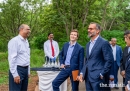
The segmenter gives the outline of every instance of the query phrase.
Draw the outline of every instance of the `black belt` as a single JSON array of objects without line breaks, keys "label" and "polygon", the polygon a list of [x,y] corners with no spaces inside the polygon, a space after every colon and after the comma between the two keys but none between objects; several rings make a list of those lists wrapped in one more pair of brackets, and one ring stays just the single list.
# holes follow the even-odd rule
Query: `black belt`
[{"label": "black belt", "polygon": [[63,67],[67,68],[70,68],[70,65],[66,65]]},{"label": "black belt", "polygon": [[17,67],[28,68],[28,66],[24,66],[16,65],[19,66]]}]

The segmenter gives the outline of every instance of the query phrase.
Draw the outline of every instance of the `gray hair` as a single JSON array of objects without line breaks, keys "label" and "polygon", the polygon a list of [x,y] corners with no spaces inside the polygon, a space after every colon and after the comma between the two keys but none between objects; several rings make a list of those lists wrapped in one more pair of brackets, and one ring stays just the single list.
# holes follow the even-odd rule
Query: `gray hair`
[{"label": "gray hair", "polygon": [[95,24],[96,25],[96,29],[101,31],[101,27],[98,23],[92,22],[89,24]]},{"label": "gray hair", "polygon": [[19,31],[24,28],[24,26],[27,24],[21,24],[18,29]]}]

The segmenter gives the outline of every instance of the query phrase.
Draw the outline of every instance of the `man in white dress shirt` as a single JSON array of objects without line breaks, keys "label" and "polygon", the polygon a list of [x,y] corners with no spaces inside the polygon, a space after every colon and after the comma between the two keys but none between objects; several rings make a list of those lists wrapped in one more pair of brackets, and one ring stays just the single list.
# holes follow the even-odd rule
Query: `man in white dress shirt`
[{"label": "man in white dress shirt", "polygon": [[8,44],[8,53],[9,69],[9,91],[27,91],[28,84],[28,80],[30,73],[30,51],[29,44],[27,38],[30,34],[31,30],[30,32],[30,27],[28,25],[24,24],[22,24],[21,26],[20,24],[19,31],[19,35],[11,39]]},{"label": "man in white dress shirt", "polygon": [[45,56],[47,60],[46,59],[47,63],[50,59],[50,61],[55,61],[59,53],[59,47],[57,42],[53,40],[54,36],[53,33],[48,33],[48,39],[45,43],[44,41],[44,50]]}]

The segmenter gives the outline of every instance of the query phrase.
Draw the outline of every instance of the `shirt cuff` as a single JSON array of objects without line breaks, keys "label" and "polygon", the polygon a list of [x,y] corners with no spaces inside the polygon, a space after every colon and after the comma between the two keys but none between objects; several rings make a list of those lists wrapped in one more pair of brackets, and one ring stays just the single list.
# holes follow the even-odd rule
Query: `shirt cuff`
[{"label": "shirt cuff", "polygon": [[110,78],[114,78],[114,75],[110,75]]},{"label": "shirt cuff", "polygon": [[128,83],[127,86],[126,86],[128,90],[129,91],[130,91],[130,85]]},{"label": "shirt cuff", "polygon": [[28,68],[28,75],[30,75],[30,65]]},{"label": "shirt cuff", "polygon": [[11,72],[12,76],[13,74],[13,78],[17,77],[18,75],[19,77],[18,73],[17,74],[16,72],[12,74]]},{"label": "shirt cuff", "polygon": [[61,66],[63,65],[65,64],[61,64]]},{"label": "shirt cuff", "polygon": [[100,72],[100,76],[103,77],[103,76]]},{"label": "shirt cuff", "polygon": [[82,74],[84,73],[80,72],[81,75],[84,75]]}]

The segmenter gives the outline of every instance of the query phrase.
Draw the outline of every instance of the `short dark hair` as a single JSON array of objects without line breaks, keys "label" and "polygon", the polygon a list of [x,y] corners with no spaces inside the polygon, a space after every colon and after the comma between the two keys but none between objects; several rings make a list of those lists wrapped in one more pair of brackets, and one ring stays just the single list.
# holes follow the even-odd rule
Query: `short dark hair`
[{"label": "short dark hair", "polygon": [[50,32],[49,34],[48,32],[48,37],[50,34],[54,34]]},{"label": "short dark hair", "polygon": [[124,35],[126,35],[130,34],[130,30],[126,30],[124,33]]},{"label": "short dark hair", "polygon": [[92,22],[89,24],[95,24],[96,25],[96,29],[101,31],[101,27],[98,23]]}]

